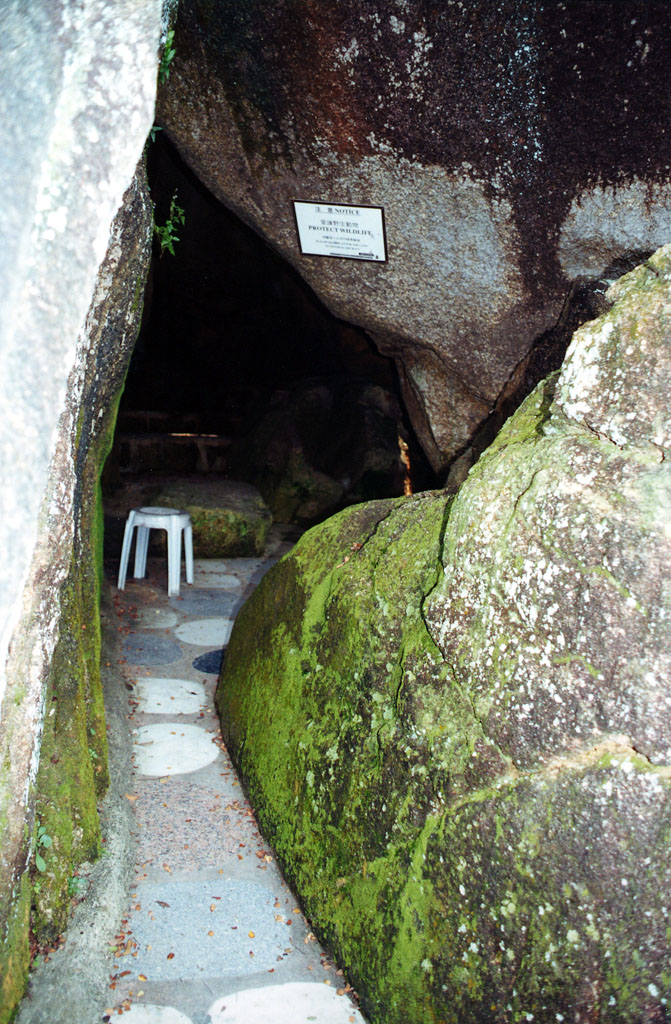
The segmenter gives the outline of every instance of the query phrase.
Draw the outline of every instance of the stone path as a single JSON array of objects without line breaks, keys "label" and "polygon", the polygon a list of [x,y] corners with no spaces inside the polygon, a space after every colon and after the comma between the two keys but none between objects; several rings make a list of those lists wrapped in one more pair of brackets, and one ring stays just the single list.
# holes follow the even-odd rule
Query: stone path
[{"label": "stone path", "polygon": [[137,867],[127,913],[113,942],[115,950],[105,1022],[121,1016],[131,1024],[364,1024],[342,977],[315,940],[260,833],[220,737],[213,699],[219,666],[236,612],[270,565],[291,546],[281,528],[273,526],[264,558],[196,561],[193,587],[182,584],[180,598],[167,598],[166,561],[149,561],[147,580],[130,580],[116,599],[130,691],[134,742],[133,789],[126,795],[136,813]]}]

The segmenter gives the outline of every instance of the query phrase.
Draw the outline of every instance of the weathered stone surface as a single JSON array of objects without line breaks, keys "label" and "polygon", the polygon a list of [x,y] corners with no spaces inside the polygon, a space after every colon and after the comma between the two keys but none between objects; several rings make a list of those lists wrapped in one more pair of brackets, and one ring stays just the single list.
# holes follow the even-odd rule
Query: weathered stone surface
[{"label": "weathered stone surface", "polygon": [[[669,343],[668,305],[671,294],[671,247],[614,286],[612,310],[577,333],[562,373],[539,385],[472,470],[454,499],[438,492],[350,509],[308,533],[268,575],[238,616],[216,696],[224,732],[265,830],[315,927],[336,951],[374,1024],[584,1020],[650,1022],[666,1019],[671,992],[668,890],[671,880],[671,699],[668,695],[671,474],[659,448],[669,413],[648,397],[643,365],[662,374]],[[641,407],[640,423],[619,413]]]},{"label": "weathered stone surface", "polygon": [[671,333],[671,251],[667,246],[645,265],[618,281],[608,296],[619,301],[610,312],[577,332],[557,384],[557,399],[545,424],[551,393],[550,383],[503,430],[458,497],[446,540],[444,580],[428,607],[427,618],[445,656],[457,674],[466,673],[477,714],[496,743],[520,765],[532,766],[551,760],[561,750],[581,747],[605,733],[622,735],[633,748],[659,765],[671,761],[671,697],[667,683],[671,670],[671,653],[665,639],[669,614],[671,475],[663,454],[668,445],[668,350]]},{"label": "weathered stone surface", "polygon": [[[286,256],[336,315],[366,327],[382,351],[395,357],[408,411],[436,471],[464,448],[533,342],[556,323],[573,278],[602,276],[616,258],[632,251],[649,253],[671,237],[669,168],[671,141],[667,128],[667,72],[671,51],[671,27],[666,0],[654,0],[643,7],[612,5],[606,18],[601,0],[566,5],[508,1],[431,4],[386,0],[344,0],[334,8],[301,0],[265,0],[242,6],[235,0],[182,0],[174,68],[159,101],[159,117],[186,160],[210,189]],[[381,205],[386,209],[389,261],[383,265],[299,255],[290,200],[295,198]]]},{"label": "weathered stone surface", "polygon": [[[99,685],[97,601],[101,566],[100,510],[97,501],[98,479],[110,440],[117,402],[140,315],[151,228],[151,212],[144,179],[136,169],[152,119],[161,10],[158,0],[4,5],[0,16],[4,46],[0,100],[0,163],[3,172],[6,228],[0,261],[3,300],[0,315],[0,466],[5,483],[0,498],[0,544],[4,556],[0,589],[0,929],[0,1022],[10,1020],[24,985],[28,958],[28,911],[31,901],[40,903],[35,923],[53,934],[62,925],[68,904],[67,884],[74,865],[94,852],[98,844],[97,797],[106,784],[106,740]],[[42,825],[53,840],[38,895],[30,892],[36,804]],[[39,760],[42,739],[47,758]]]},{"label": "weathered stone surface", "polygon": [[258,555],[263,552],[272,517],[259,492],[251,485],[237,481],[211,478],[191,478],[179,479],[167,484],[158,496],[154,504],[187,510],[190,514],[192,521],[194,556],[206,558],[239,557]]},{"label": "weathered stone surface", "polygon": [[[665,340],[671,336],[671,300],[666,287],[669,271],[668,248],[657,253],[636,271],[621,278],[608,290],[607,299],[619,302],[616,314],[604,317],[581,331],[561,376],[559,404],[565,415],[619,446],[656,446],[662,453],[671,446],[671,424],[667,409],[669,381],[671,377],[671,350]],[[636,403],[632,406],[631,395],[636,395]]]}]

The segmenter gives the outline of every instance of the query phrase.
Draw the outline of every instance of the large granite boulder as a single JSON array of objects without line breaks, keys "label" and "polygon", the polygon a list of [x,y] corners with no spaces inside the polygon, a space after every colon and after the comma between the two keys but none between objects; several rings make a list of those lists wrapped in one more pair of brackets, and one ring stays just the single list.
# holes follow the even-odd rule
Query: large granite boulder
[{"label": "large granite boulder", "polygon": [[671,474],[668,461],[668,355],[671,332],[671,252],[670,246],[611,288],[612,310],[577,333],[562,372],[539,385],[498,436],[453,499],[440,492],[358,506],[314,529],[268,574],[235,623],[216,697],[225,735],[265,830],[314,927],[334,949],[374,1024],[441,1022],[560,1021],[656,1022],[667,1019],[671,989],[668,891],[671,884],[671,697],[668,691],[671,631]]},{"label": "large granite boulder", "polygon": [[[75,4],[62,0],[28,4],[10,0],[0,10],[3,51],[0,96],[0,167],[3,183],[3,243],[0,249],[0,470],[3,482],[0,498],[0,820],[0,1023],[12,1020],[25,985],[31,947],[30,914],[36,942],[61,932],[71,903],[67,887],[76,866],[100,850],[98,802],[107,782],[106,736],[100,677],[99,599],[103,564],[99,478],[112,436],[118,401],[140,320],[152,233],[152,210],[141,157],[153,116],[161,19],[161,0],[90,0]],[[53,840],[40,873],[33,855],[37,826]],[[52,1005],[52,1019],[76,1020],[72,1007]],[[87,999],[91,1014],[101,995],[88,986]],[[70,1005],[83,980],[73,976],[69,987]]]},{"label": "large granite boulder", "polygon": [[[159,100],[159,118],[189,164],[210,190],[287,257],[335,315],[365,327],[381,350],[395,359],[409,415],[436,472],[466,446],[516,369],[559,318],[571,284],[576,278],[609,276],[612,262],[631,252],[647,254],[668,240],[671,231],[667,102],[671,31],[666,0],[651,0],[639,10],[628,4],[611,4],[606,18],[601,0],[569,4],[538,4],[507,0],[430,4],[388,0],[342,0],[336,6],[300,0],[263,0],[242,6],[237,0],[182,0],[176,36],[177,56]],[[385,207],[389,260],[383,264],[300,255],[291,205],[293,199],[379,205]]]}]

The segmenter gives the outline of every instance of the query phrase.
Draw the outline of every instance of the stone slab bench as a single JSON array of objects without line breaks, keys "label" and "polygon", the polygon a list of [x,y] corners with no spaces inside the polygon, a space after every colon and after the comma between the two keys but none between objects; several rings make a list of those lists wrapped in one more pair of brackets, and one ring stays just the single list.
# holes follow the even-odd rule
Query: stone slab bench
[{"label": "stone slab bench", "polygon": [[192,518],[194,557],[209,558],[258,556],[263,553],[268,531],[272,521],[272,515],[258,491],[251,485],[236,481],[200,477],[196,479],[187,478],[166,483],[154,502],[159,505],[183,509],[189,512]]}]

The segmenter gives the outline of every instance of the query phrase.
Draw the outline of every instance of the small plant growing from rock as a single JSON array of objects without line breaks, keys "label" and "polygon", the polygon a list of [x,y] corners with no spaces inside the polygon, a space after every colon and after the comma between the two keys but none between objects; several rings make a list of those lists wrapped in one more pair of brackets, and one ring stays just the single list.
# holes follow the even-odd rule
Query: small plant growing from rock
[{"label": "small plant growing from rock", "polygon": [[74,899],[80,899],[84,894],[87,887],[87,883],[86,879],[73,874],[68,881],[68,895]]},{"label": "small plant growing from rock", "polygon": [[35,865],[42,874],[46,869],[46,863],[40,850],[45,851],[52,847],[53,842],[52,837],[48,835],[44,826],[40,825],[37,829],[36,836]]},{"label": "small plant growing from rock", "polygon": [[168,80],[170,72],[170,66],[176,54],[176,50],[173,44],[174,38],[174,30],[167,31],[166,39],[159,67],[158,78],[160,83],[164,83]]},{"label": "small plant growing from rock", "polygon": [[175,243],[179,241],[179,237],[177,233],[179,227],[184,225],[185,221],[185,211],[177,202],[177,193],[175,192],[171,201],[168,218],[163,226],[154,223],[154,232],[159,241],[160,249],[159,257],[167,250],[171,255],[175,255],[174,247]]}]

